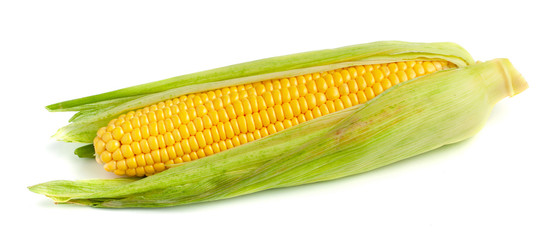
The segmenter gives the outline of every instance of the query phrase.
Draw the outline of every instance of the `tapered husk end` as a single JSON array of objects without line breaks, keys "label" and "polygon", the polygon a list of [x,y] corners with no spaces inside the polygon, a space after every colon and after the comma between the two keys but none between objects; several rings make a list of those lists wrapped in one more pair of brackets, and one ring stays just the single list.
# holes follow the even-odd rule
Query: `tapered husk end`
[{"label": "tapered husk end", "polygon": [[520,72],[516,70],[512,63],[507,59],[503,58],[499,58],[484,63],[471,65],[470,68],[474,69],[482,79],[482,85],[488,89],[487,94],[491,104],[493,105],[502,99],[508,97],[512,97],[519,94],[528,88],[528,84]]},{"label": "tapered husk end", "polygon": [[506,80],[509,85],[508,87],[509,91],[509,96],[512,97],[522,92],[528,88],[529,86],[528,84],[520,72],[517,71],[511,62],[507,59],[497,59],[497,60],[503,69],[505,70]]}]

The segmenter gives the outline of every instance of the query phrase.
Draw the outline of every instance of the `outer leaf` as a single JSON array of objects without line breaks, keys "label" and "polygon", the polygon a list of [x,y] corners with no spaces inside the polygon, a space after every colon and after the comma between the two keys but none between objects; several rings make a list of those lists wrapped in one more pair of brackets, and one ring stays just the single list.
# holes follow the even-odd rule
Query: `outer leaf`
[{"label": "outer leaf", "polygon": [[188,85],[204,83],[269,73],[331,64],[352,61],[383,59],[382,56],[388,59],[392,56],[414,59],[435,54],[442,56],[456,57],[458,59],[453,60],[456,65],[463,66],[472,63],[472,59],[464,49],[457,45],[452,43],[412,43],[396,41],[381,41],[376,42],[343,47],[339,48],[307,52],[258,60],[186,75],[171,78],[159,81],[126,88],[101,94],[91,96],[67,101],[49,105],[46,108],[51,111],[56,111],[66,109],[72,109],[77,106],[118,98],[154,93]]},{"label": "outer leaf", "polygon": [[88,144],[75,149],[74,154],[81,158],[94,158],[95,150],[93,146],[93,144]]},{"label": "outer leaf", "polygon": [[[452,43],[411,43],[390,41],[392,42],[377,42],[332,49],[308,52],[259,60],[181,76],[151,83],[118,90],[106,93],[68,101],[51,105],[46,108],[52,111],[73,110],[82,110],[72,119],[72,123],[62,128],[55,134],[55,138],[62,141],[91,143],[99,127],[107,124],[109,120],[125,112],[185,94],[219,88],[236,84],[248,83],[275,78],[295,75],[366,63],[376,63],[396,61],[427,59],[434,60],[446,60],[452,62],[460,67],[465,66],[473,62],[469,54],[461,47]],[[109,105],[102,104],[105,100]]]}]

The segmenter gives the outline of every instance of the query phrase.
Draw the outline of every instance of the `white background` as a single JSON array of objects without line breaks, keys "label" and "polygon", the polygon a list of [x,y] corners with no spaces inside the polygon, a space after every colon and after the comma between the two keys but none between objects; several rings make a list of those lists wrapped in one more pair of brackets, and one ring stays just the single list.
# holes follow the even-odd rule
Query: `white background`
[{"label": "white background", "polygon": [[[545,27],[547,19],[540,1],[338,1],[324,2],[271,1],[262,3],[237,1],[188,3],[172,1],[88,1],[1,1],[0,6],[0,94],[3,110],[0,117],[2,165],[0,200],[1,235],[19,239],[37,237],[44,239],[141,239],[153,237],[160,239],[346,239],[547,239],[547,136],[545,111],[547,84],[545,63],[546,47]],[[464,46],[477,61],[508,57],[530,83],[530,88],[516,97],[499,102],[483,130],[473,138],[375,171],[339,180],[286,189],[272,190],[228,200],[163,209],[133,209],[113,210],[54,204],[49,199],[26,190],[28,186],[51,180],[102,178],[113,177],[92,160],[78,158],[71,153],[78,144],[56,142],[49,137],[66,123],[71,114],[46,112],[44,106],[52,103],[188,73],[267,57],[369,42],[380,40],[398,40],[423,42],[452,41]]]}]

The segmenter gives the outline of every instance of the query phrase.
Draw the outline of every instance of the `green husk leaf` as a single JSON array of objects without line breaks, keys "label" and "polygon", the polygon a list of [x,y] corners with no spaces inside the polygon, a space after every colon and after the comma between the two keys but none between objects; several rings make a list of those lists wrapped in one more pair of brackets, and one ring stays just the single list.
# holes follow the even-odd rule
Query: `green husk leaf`
[{"label": "green husk leaf", "polygon": [[84,196],[97,191],[105,191],[116,188],[122,186],[138,180],[137,178],[118,178],[114,179],[94,179],[88,180],[70,181],[62,180],[52,181],[30,187],[29,188],[31,191],[43,194],[53,199],[57,202],[61,202],[66,201],[71,197]]},{"label": "green husk leaf", "polygon": [[63,111],[80,111],[73,115],[69,122],[79,121],[88,116],[91,116],[97,113],[103,111],[107,111],[115,106],[134,100],[140,96],[130,96],[132,97],[127,97],[108,100],[103,101],[95,103],[92,103],[75,107],[68,109],[63,109]]},{"label": "green husk leaf", "polygon": [[122,89],[110,92],[68,101],[50,105],[45,108],[51,111],[77,110],[81,111],[71,119],[72,123],[58,130],[54,137],[59,140],[70,142],[76,142],[91,143],[99,127],[106,124],[111,119],[123,113],[140,108],[161,101],[191,93],[214,89],[239,83],[248,83],[270,79],[326,70],[359,64],[412,60],[447,60],[461,67],[470,65],[473,61],[469,54],[461,47],[452,43],[413,43],[390,41],[363,44],[339,48],[301,53],[264,59],[181,76],[155,82]]},{"label": "green husk leaf", "polygon": [[211,82],[288,70],[305,68],[343,62],[365,60],[373,60],[384,57],[398,56],[409,59],[415,59],[419,57],[424,53],[426,58],[429,54],[437,54],[443,56],[453,56],[458,58],[452,60],[459,66],[463,66],[473,62],[471,58],[464,49],[453,43],[413,43],[397,41],[380,41],[378,42],[368,43],[343,47],[339,48],[307,52],[258,60],[185,75],[117,90],[105,93],[67,101],[49,105],[46,108],[51,111],[61,111],[65,109],[71,110],[75,107],[107,100],[153,93],[160,92],[174,88],[190,85]]},{"label": "green husk leaf", "polygon": [[31,191],[46,195],[59,202],[80,204],[98,207],[120,208],[127,207],[163,207],[223,199],[273,188],[279,188],[324,181],[366,172],[439,147],[471,137],[481,129],[495,104],[503,98],[521,93],[528,85],[507,59],[497,59],[452,70],[441,71],[398,84],[366,103],[294,126],[281,132],[199,160],[187,163],[152,176],[135,181],[119,183],[114,180],[54,181],[30,187]]},{"label": "green husk leaf", "polygon": [[89,144],[85,145],[75,149],[74,154],[81,158],[94,158],[95,150],[93,144]]}]

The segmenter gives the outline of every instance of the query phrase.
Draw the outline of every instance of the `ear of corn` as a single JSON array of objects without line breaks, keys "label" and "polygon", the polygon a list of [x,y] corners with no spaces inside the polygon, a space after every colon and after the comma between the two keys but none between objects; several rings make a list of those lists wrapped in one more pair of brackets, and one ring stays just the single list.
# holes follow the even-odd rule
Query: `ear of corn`
[{"label": "ear of corn", "polygon": [[323,71],[355,65],[381,63],[410,60],[441,60],[451,62],[458,67],[462,67],[472,63],[473,59],[464,49],[454,43],[412,43],[392,41],[388,42],[377,42],[332,49],[302,53],[259,60],[176,77],[156,82],[136,86],[96,95],[50,105],[46,108],[51,111],[79,111],[71,120],[70,124],[58,130],[54,137],[59,140],[70,142],[92,143],[98,129],[107,124],[113,118],[128,111],[135,110],[162,101],[177,97],[182,95],[241,84],[246,84],[269,79],[288,77],[303,74]]},{"label": "ear of corn", "polygon": [[396,85],[375,98],[362,104],[299,124],[284,131],[196,161],[189,162],[143,179],[64,181],[54,181],[32,186],[30,190],[48,196],[60,203],[73,203],[99,207],[162,207],[228,198],[273,188],[287,187],[339,178],[368,171],[442,146],[469,138],[479,131],[487,119],[494,104],[508,96],[514,96],[527,88],[526,82],[507,59],[497,59],[487,62],[460,66],[456,69],[441,71],[410,80]]}]

